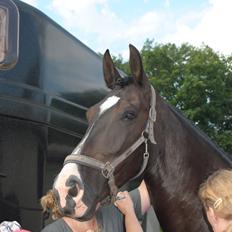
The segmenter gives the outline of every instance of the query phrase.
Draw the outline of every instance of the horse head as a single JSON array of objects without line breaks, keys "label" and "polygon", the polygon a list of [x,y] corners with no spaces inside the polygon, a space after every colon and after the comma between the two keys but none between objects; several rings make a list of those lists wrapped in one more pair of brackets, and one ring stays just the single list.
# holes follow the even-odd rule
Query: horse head
[{"label": "horse head", "polygon": [[122,77],[113,63],[108,49],[103,56],[103,70],[105,82],[107,86],[111,90],[105,98],[87,110],[87,118],[89,125],[86,133],[71,155],[67,156],[62,169],[55,180],[53,189],[62,214],[81,220],[86,220],[90,218],[94,215],[97,204],[110,195],[115,198],[117,191],[117,187],[121,186],[138,173],[144,171],[146,164],[140,165],[147,162],[146,158],[147,139],[154,142],[153,129],[152,127],[155,116],[155,110],[151,111],[150,106],[155,104],[150,99],[154,100],[155,96],[144,72],[140,55],[138,51],[134,46],[130,45],[130,58],[129,62],[131,71],[131,76]]}]

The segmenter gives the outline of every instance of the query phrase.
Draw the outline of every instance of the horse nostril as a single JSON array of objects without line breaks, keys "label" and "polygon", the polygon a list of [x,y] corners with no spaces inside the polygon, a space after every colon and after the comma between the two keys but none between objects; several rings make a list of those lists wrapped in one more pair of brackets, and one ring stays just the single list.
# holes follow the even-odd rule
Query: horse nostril
[{"label": "horse nostril", "polygon": [[76,186],[72,186],[69,190],[68,193],[70,196],[75,197],[77,196],[78,192],[78,190]]},{"label": "horse nostril", "polygon": [[83,185],[81,181],[77,176],[73,175],[71,175],[67,180],[65,184],[66,184],[67,187],[70,187],[69,191],[68,189],[68,194],[73,197],[76,197],[78,193],[79,190],[82,189],[83,189]]}]

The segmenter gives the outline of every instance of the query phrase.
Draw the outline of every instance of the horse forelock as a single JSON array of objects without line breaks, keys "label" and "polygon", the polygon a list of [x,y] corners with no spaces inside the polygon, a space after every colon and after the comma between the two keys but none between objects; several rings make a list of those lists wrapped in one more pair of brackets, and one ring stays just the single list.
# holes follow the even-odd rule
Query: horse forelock
[{"label": "horse forelock", "polygon": [[119,78],[117,79],[115,85],[120,87],[122,88],[131,84],[134,83],[134,77],[130,76],[124,76],[126,77]]}]

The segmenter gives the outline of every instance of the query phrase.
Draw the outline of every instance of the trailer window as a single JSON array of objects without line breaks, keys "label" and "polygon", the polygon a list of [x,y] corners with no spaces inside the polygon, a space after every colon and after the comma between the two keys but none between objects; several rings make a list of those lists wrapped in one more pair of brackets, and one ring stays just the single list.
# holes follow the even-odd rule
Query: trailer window
[{"label": "trailer window", "polygon": [[19,32],[19,15],[17,6],[14,4],[12,0],[0,0],[0,69],[7,69],[11,68],[17,63],[18,57],[18,52]]},{"label": "trailer window", "polygon": [[0,62],[2,62],[3,61],[5,57],[5,53],[7,49],[7,38],[6,40],[7,32],[7,13],[6,9],[0,8]]}]

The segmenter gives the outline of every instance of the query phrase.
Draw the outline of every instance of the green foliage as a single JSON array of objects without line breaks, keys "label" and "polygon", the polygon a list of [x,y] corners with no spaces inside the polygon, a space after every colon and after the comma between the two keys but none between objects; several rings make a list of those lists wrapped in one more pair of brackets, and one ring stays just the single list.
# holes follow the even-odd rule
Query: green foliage
[{"label": "green foliage", "polygon": [[117,68],[118,68],[124,72],[128,74],[130,73],[129,64],[128,62],[123,62],[123,58],[119,53],[119,56],[118,57],[114,56],[112,56],[112,59]]},{"label": "green foliage", "polygon": [[[174,44],[157,44],[153,45],[153,40],[147,40],[144,44],[141,53],[145,69],[150,81],[157,91],[171,104],[178,108],[191,120],[209,136],[215,142],[228,153],[232,153],[232,56],[226,57],[215,52],[209,47],[205,45],[199,48],[186,44],[182,44],[179,48]],[[120,60],[121,64],[126,66],[128,71],[128,64]]]}]

